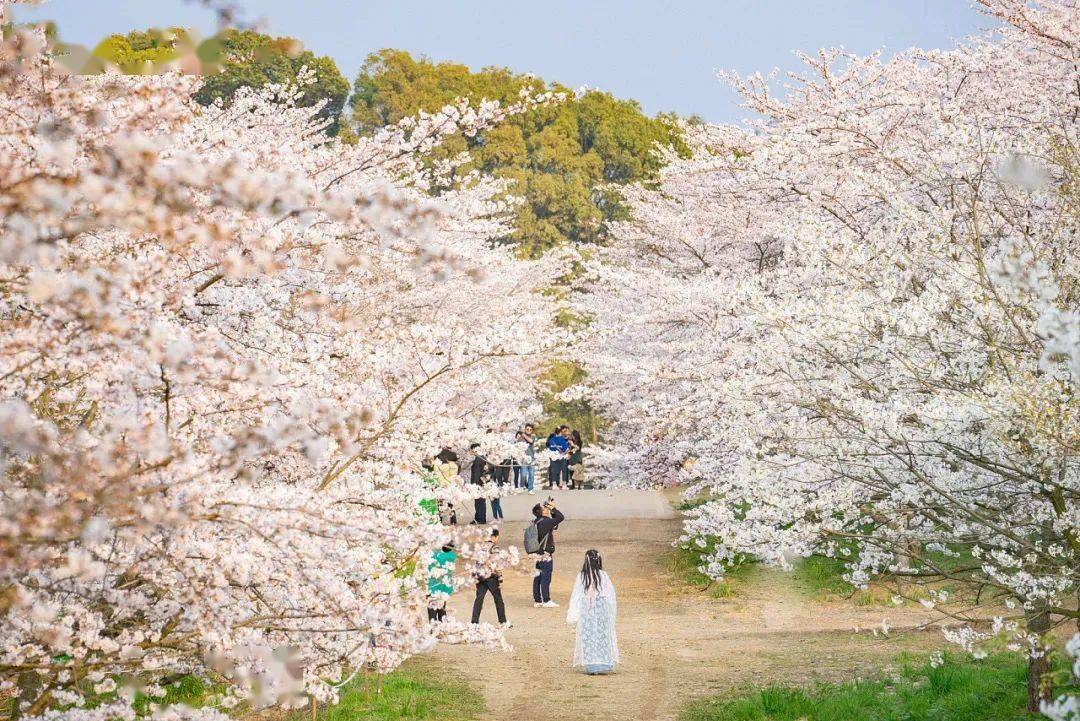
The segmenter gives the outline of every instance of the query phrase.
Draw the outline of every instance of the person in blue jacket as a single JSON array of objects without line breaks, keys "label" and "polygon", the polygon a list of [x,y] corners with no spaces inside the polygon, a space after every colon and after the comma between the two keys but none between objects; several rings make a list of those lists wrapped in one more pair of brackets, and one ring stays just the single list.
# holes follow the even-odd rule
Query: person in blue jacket
[{"label": "person in blue jacket", "polygon": [[547,440],[547,448],[551,455],[551,459],[549,465],[548,484],[549,489],[556,487],[563,488],[569,481],[568,461],[570,453],[570,444],[569,440],[570,430],[569,426],[563,425],[551,434]]}]

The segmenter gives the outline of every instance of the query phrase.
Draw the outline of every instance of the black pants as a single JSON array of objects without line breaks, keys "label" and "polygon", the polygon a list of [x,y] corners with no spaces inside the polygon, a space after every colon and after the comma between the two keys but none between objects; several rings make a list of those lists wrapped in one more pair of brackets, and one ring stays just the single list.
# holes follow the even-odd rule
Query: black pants
[{"label": "black pants", "polygon": [[487,502],[485,498],[478,498],[474,500],[474,521],[478,524],[483,524],[487,523]]},{"label": "black pants", "polygon": [[501,581],[498,576],[492,576],[476,582],[476,595],[473,606],[472,615],[472,623],[479,623],[486,593],[490,592],[495,602],[497,616],[499,623],[506,623],[506,618],[504,602],[501,592]]},{"label": "black pants", "polygon": [[430,622],[441,622],[445,620],[446,616],[445,603],[440,607],[436,608],[428,607],[428,617]]},{"label": "black pants", "polygon": [[553,559],[548,560],[540,560],[536,562],[535,567],[538,570],[533,579],[533,598],[535,603],[544,603],[551,600],[550,591],[550,587],[553,571]]},{"label": "black pants", "polygon": [[552,488],[557,485],[560,486],[565,483],[569,483],[569,477],[568,460],[564,458],[562,459],[555,459],[550,461],[549,468],[548,489]]}]

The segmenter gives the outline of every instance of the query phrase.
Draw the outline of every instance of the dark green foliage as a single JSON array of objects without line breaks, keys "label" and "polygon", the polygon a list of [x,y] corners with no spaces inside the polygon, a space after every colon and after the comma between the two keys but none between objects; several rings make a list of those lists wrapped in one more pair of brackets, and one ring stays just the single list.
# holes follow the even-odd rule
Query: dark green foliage
[{"label": "dark green foliage", "polygon": [[405,51],[388,49],[369,55],[359,72],[350,103],[355,130],[367,134],[421,110],[433,112],[461,97],[515,103],[523,87],[535,93],[549,90],[567,93],[567,101],[525,113],[474,139],[456,138],[441,150],[449,156],[470,149],[474,167],[513,181],[513,192],[524,197],[511,238],[526,255],[535,255],[563,243],[592,243],[604,240],[610,223],[625,216],[625,209],[607,185],[650,180],[661,166],[653,151],[657,144],[682,146],[679,135],[669,118],[645,116],[636,102],[619,100],[606,93],[590,91],[575,100],[569,88],[493,66],[473,73],[464,65],[417,59]]},{"label": "dark green foliage", "polygon": [[570,361],[553,360],[542,378],[548,389],[541,397],[545,415],[537,430],[542,437],[564,424],[578,430],[586,444],[594,443],[604,428],[603,421],[592,408],[587,399],[563,400],[557,398],[558,393],[585,381],[586,373],[580,366]]},{"label": "dark green foliage", "polygon": [[[207,106],[218,99],[229,101],[241,87],[261,87],[270,83],[295,83],[302,68],[306,67],[315,73],[315,82],[304,86],[298,106],[311,107],[326,101],[318,116],[333,121],[327,131],[335,135],[342,129],[341,116],[350,88],[333,59],[325,56],[316,56],[295,39],[286,37],[274,37],[248,30],[228,30],[196,45],[200,59],[219,72],[210,72],[194,97],[199,102]],[[126,73],[141,73],[150,71],[156,65],[177,59],[182,45],[185,50],[195,49],[196,44],[186,29],[171,28],[165,31],[154,29],[112,35],[104,39],[93,51],[93,57],[117,66]]]},{"label": "dark green foliage", "polygon": [[339,131],[341,114],[349,92],[349,85],[332,58],[324,56],[316,56],[294,39],[285,37],[278,38],[246,30],[242,31],[230,30],[221,35],[222,68],[220,73],[208,76],[195,97],[199,103],[208,104],[219,98],[229,101],[241,86],[258,87],[271,83],[295,83],[301,69],[306,67],[315,73],[315,82],[304,87],[302,96],[298,103],[302,107],[312,107],[326,100],[326,104],[319,113],[321,117],[334,120],[329,132],[333,135]]},{"label": "dark green foliage", "polygon": [[1040,716],[1024,713],[1026,698],[1026,663],[1021,656],[1004,653],[978,662],[961,655],[947,656],[944,665],[934,669],[929,663],[906,662],[896,679],[863,680],[839,684],[823,684],[807,688],[793,688],[777,685],[694,702],[681,716],[682,721],[889,721],[1013,721]]}]

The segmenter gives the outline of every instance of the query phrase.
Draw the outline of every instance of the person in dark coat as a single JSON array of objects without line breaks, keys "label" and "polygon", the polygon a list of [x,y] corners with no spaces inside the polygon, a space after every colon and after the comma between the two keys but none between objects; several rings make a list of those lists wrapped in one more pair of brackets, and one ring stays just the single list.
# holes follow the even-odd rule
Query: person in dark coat
[{"label": "person in dark coat", "polygon": [[[477,486],[484,486],[490,467],[487,461],[480,453],[480,443],[475,443],[470,446],[470,450],[475,454],[470,467],[470,484]],[[471,524],[487,524],[487,499],[481,495],[474,498],[474,519]]]},{"label": "person in dark coat", "polygon": [[555,531],[565,517],[555,506],[554,499],[549,497],[544,503],[535,505],[533,509],[534,521],[537,527],[538,539],[541,545],[540,552],[535,565],[536,571],[533,581],[533,591],[534,607],[555,607],[559,605],[551,600],[550,585],[553,572],[553,556],[556,547],[555,540]]}]

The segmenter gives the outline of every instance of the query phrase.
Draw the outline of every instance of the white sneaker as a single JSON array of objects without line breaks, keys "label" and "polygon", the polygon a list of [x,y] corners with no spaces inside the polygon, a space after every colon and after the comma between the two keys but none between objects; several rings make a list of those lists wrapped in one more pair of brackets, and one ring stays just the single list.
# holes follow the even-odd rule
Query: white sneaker
[{"label": "white sneaker", "polygon": [[534,605],[533,603],[534,608],[539,608],[544,606],[544,603],[534,602]]},{"label": "white sneaker", "polygon": [[559,604],[553,601],[550,600],[540,605],[544,607],[550,608],[559,607]]},{"label": "white sneaker", "polygon": [[513,623],[509,621],[502,623],[501,625],[503,629],[508,629],[506,630],[513,628]]},{"label": "white sneaker", "polygon": [[528,493],[530,495],[535,495],[535,491],[533,490],[529,490]]}]

